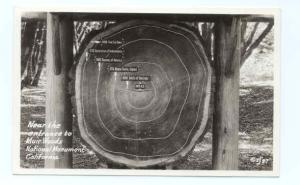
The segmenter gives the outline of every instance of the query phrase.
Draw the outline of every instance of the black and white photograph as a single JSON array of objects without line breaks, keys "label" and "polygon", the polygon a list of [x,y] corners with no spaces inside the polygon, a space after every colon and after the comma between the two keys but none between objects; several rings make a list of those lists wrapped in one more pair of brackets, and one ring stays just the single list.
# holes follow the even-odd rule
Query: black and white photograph
[{"label": "black and white photograph", "polygon": [[25,9],[17,11],[15,18],[18,30],[17,69],[19,79],[15,89],[19,94],[14,125],[15,150],[14,163],[14,174],[48,174],[169,175],[196,176],[208,175],[221,176],[252,176],[278,176],[279,160],[278,154],[279,130],[278,110],[279,66],[278,33],[279,21],[278,9],[240,9],[234,11],[174,12],[119,12],[78,10],[73,11]]}]

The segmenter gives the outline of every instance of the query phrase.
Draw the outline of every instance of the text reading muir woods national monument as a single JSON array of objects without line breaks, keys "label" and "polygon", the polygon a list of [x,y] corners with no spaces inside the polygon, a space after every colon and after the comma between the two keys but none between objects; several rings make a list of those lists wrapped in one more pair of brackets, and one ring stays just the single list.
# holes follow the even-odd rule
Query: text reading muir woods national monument
[{"label": "text reading muir woods national monument", "polygon": [[[86,148],[66,148],[61,146],[63,143],[64,137],[72,137],[72,133],[67,130],[63,131],[55,131],[55,129],[60,129],[61,125],[61,124],[53,122],[54,123],[38,123],[34,121],[30,121],[27,126],[30,129],[34,129],[34,131],[22,132],[21,131],[21,135],[25,136],[25,142],[27,145],[25,150],[26,154],[26,159],[33,160],[47,159],[54,160],[58,160],[60,156],[54,155],[45,155],[45,153],[66,152],[85,152]],[[53,132],[45,132],[45,127],[52,129],[53,129]],[[48,147],[40,147],[40,145],[44,145]]]}]

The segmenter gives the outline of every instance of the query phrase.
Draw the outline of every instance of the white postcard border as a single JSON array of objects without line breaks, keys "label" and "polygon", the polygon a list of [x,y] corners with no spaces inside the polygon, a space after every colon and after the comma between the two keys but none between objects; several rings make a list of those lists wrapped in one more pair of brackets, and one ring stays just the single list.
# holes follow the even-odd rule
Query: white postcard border
[{"label": "white postcard border", "polygon": [[[280,27],[280,9],[272,7],[265,8],[225,7],[215,7],[183,8],[175,8],[143,7],[139,6],[133,7],[120,7],[104,6],[100,7],[92,6],[80,6],[72,5],[72,7],[68,6],[29,6],[23,5],[21,6],[15,7],[14,26],[13,63],[13,85],[12,89],[13,95],[13,136],[12,140],[13,150],[13,159],[12,163],[13,174],[32,174],[67,175],[129,175],[138,176],[142,175],[153,176],[275,176],[279,176],[279,163],[280,159],[279,152],[280,130],[279,126],[280,116],[280,45],[281,40]],[[160,170],[130,170],[124,169],[120,170],[114,169],[36,169],[20,168],[20,102],[21,96],[20,77],[20,66],[21,46],[20,42],[21,14],[26,11],[35,12],[87,12],[110,13],[175,13],[198,14],[269,14],[274,16],[274,60],[274,100],[273,123],[273,171],[258,171],[236,170]]]}]

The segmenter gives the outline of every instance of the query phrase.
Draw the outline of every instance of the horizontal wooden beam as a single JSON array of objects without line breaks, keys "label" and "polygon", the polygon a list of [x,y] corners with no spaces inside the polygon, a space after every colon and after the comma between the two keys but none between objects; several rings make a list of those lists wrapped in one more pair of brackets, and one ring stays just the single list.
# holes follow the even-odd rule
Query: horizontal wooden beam
[{"label": "horizontal wooden beam", "polygon": [[[203,22],[214,22],[221,18],[231,17],[236,16],[240,16],[243,21],[254,22],[269,22],[274,20],[273,15],[258,15],[250,14],[252,15],[246,14],[241,15],[239,14],[174,14],[152,13],[98,13],[76,12],[56,12],[52,14],[58,14],[63,16],[67,16],[71,17],[75,21],[93,21],[106,20],[125,21],[135,19],[144,19],[155,20],[163,22],[172,21],[180,21]],[[27,12],[22,14],[22,19],[28,20],[33,19],[42,19],[46,20],[46,12]]]},{"label": "horizontal wooden beam", "polygon": [[21,16],[22,20],[45,20],[46,22],[47,16],[47,12],[23,12]]},{"label": "horizontal wooden beam", "polygon": [[85,20],[89,21],[102,20],[107,20],[126,21],[132,19],[144,19],[155,20],[163,22],[177,21],[181,21],[202,22],[214,22],[218,16],[219,18],[220,16],[221,15],[203,14],[175,14],[147,13],[72,13],[68,15],[72,16],[74,20]]},{"label": "horizontal wooden beam", "polygon": [[256,15],[249,15],[242,17],[242,21],[253,22],[274,22],[274,16],[272,15],[262,15],[264,16]]}]

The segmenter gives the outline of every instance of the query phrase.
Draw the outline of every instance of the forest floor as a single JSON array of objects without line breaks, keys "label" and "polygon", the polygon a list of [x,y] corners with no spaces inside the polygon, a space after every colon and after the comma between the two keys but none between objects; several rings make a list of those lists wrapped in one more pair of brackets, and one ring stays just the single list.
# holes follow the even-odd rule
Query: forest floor
[{"label": "forest floor", "polygon": [[[240,88],[240,116],[239,139],[239,170],[272,170],[273,154],[273,86],[244,86]],[[35,120],[36,122],[45,123],[45,87],[42,86],[25,88],[22,90],[21,105],[21,132],[33,131],[27,127],[29,121]],[[211,128],[205,135],[204,139],[200,142],[188,156],[186,160],[179,164],[178,169],[211,169],[212,167],[211,161],[212,149],[212,139]],[[73,156],[73,168],[102,168],[97,164],[98,158],[92,150],[88,150],[87,152],[75,154]],[[43,160],[29,160],[24,157],[29,153],[25,151],[28,144],[25,144],[26,136],[21,135],[21,166],[25,168],[39,168],[43,167]],[[74,133],[74,146],[79,147],[84,146],[76,131]],[[43,147],[42,143],[39,147]]]}]

